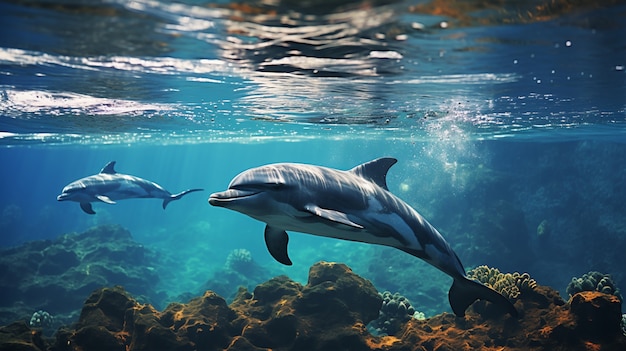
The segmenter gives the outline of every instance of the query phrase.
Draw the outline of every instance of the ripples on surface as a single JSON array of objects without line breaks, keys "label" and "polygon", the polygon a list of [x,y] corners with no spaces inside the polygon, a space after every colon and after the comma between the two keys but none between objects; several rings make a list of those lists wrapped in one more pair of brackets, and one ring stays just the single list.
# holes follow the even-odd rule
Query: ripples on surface
[{"label": "ripples on surface", "polygon": [[315,2],[201,3],[173,3],[141,0],[137,1],[109,1],[97,4],[77,2],[5,2],[0,5],[0,18],[13,35],[3,35],[0,43],[0,139],[2,144],[47,143],[203,142],[221,140],[304,139],[314,137],[440,138],[452,130],[461,130],[469,138],[489,138],[532,135],[566,136],[578,132],[621,136],[626,117],[625,28],[626,5],[617,1],[607,8],[564,1],[553,9],[541,2],[507,3],[496,9],[479,2]]}]

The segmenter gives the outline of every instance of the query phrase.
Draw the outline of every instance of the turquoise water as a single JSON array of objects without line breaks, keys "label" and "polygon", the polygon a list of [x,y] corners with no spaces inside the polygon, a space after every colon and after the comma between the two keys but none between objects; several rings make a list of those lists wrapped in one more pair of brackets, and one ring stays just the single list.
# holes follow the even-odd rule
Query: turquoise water
[{"label": "turquoise water", "polygon": [[[432,315],[447,309],[448,277],[398,250],[293,233],[289,248],[295,265],[287,268],[273,261],[264,246],[262,223],[235,212],[209,206],[207,199],[210,193],[225,190],[233,176],[249,168],[273,162],[301,162],[343,169],[383,156],[399,158],[387,177],[390,189],[425,216],[449,241],[467,268],[485,264],[507,271],[529,272],[539,283],[564,291],[571,278],[595,269],[609,274],[623,288],[626,244],[624,143],[626,136],[626,8],[622,1],[606,7],[574,6],[568,11],[529,14],[541,3],[506,4],[500,9],[483,9],[477,1],[470,10],[451,8],[447,17],[415,0],[376,5],[299,7],[295,4],[230,6],[226,3],[137,1],[71,2],[7,2],[0,3],[0,158],[2,162],[0,245],[9,247],[40,239],[53,239],[70,232],[82,232],[95,225],[119,224],[130,231],[136,241],[168,258],[157,269],[162,277],[156,289],[170,298],[212,287],[207,279],[225,263],[231,250],[246,248],[270,276],[284,274],[305,283],[309,266],[319,260],[345,262],[382,289],[399,291]],[[77,203],[55,201],[62,188],[73,180],[93,174],[114,159],[117,171],[155,181],[173,193],[190,188],[205,188],[161,209],[161,200],[145,199],[124,200],[115,205],[95,203],[96,216],[83,213]]]}]

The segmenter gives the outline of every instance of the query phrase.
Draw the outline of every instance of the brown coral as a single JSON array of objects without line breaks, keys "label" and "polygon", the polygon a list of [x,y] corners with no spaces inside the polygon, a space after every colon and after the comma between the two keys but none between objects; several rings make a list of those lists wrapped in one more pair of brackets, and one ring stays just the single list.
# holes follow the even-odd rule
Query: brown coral
[{"label": "brown coral", "polygon": [[483,265],[484,266],[479,266],[468,272],[468,278],[478,281],[488,286],[497,291],[506,297],[513,300],[518,298],[521,292],[534,289],[537,285],[536,281],[530,277],[529,273],[523,273],[521,274],[517,272],[511,273],[501,273],[497,268],[493,268]]},{"label": "brown coral", "polygon": [[106,350],[151,351],[155,350],[258,351],[318,351],[337,350],[394,351],[454,350],[561,351],[626,350],[626,339],[620,331],[621,303],[617,297],[594,291],[575,294],[567,304],[555,290],[541,286],[521,294],[515,305],[524,317],[516,318],[502,314],[488,318],[478,310],[490,305],[482,301],[474,303],[463,318],[444,313],[425,320],[409,319],[395,336],[376,337],[366,332],[365,323],[375,317],[382,301],[373,286],[343,264],[319,263],[311,268],[308,284],[304,286],[284,276],[278,277],[260,285],[252,293],[242,289],[234,302],[229,305],[212,291],[185,304],[173,303],[162,312],[138,302],[120,287],[96,290],[86,301],[78,323],[58,331],[55,340],[42,338],[40,331],[30,329],[24,321],[0,328],[0,350],[59,351],[82,350]]}]

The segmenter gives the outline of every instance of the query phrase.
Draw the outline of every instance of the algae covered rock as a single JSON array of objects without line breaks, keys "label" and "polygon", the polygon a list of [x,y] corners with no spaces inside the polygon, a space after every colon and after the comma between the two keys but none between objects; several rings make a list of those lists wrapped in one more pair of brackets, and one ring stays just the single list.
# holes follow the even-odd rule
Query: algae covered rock
[{"label": "algae covered rock", "polygon": [[92,228],[80,234],[66,234],[54,240],[43,240],[30,242],[20,246],[0,251],[0,325],[19,319],[29,320],[36,311],[43,310],[50,314],[57,328],[63,322],[68,322],[77,316],[86,296],[91,292],[103,286],[120,284],[136,295],[154,296],[153,286],[158,282],[158,274],[151,268],[155,261],[154,255],[140,244],[134,241],[128,231],[117,225],[105,225]]},{"label": "algae covered rock", "polygon": [[23,321],[20,321],[9,324],[9,325],[0,327],[0,350],[5,351],[41,351],[46,350],[46,345],[45,341],[42,337],[41,331],[32,329]]},{"label": "algae covered rock", "polygon": [[313,265],[309,271],[308,284],[302,289],[303,297],[299,299],[297,307],[303,311],[313,311],[318,314],[327,313],[326,323],[331,321],[338,311],[340,315],[346,314],[350,316],[350,322],[360,321],[364,323],[368,323],[377,318],[382,299],[371,282],[357,275],[345,264],[326,262],[320,262]]},{"label": "algae covered rock", "polygon": [[66,345],[71,345],[73,349],[106,350],[220,350],[236,351],[277,349],[290,350],[317,350],[366,349],[367,331],[364,325],[377,315],[381,299],[371,283],[355,274],[344,264],[321,262],[313,266],[310,271],[309,283],[304,286],[284,276],[276,277],[256,287],[253,294],[242,288],[231,305],[227,305],[224,299],[213,292],[208,291],[186,303],[173,303],[160,313],[150,305],[138,303],[121,287],[99,289],[92,293],[85,303],[78,323],[74,326],[74,330],[57,333],[56,347],[62,351]]},{"label": "algae covered rock", "polygon": [[446,312],[424,320],[412,318],[403,324],[395,336],[372,336],[363,324],[380,308],[382,298],[368,281],[356,275],[346,265],[322,262],[312,266],[309,284],[303,285],[281,275],[256,287],[252,293],[240,288],[237,298],[229,305],[219,296],[209,291],[187,303],[173,303],[160,313],[150,305],[140,303],[121,287],[97,289],[87,298],[77,324],[59,329],[53,343],[23,322],[0,328],[0,350],[65,351],[75,350],[140,351],[156,350],[253,351],[269,350],[298,351],[359,350],[396,351],[505,349],[511,351],[527,351],[554,350],[559,351],[626,350],[626,339],[619,327],[621,303],[617,297],[597,292],[578,293],[567,303],[551,288],[538,286],[519,295],[515,304],[522,318],[499,314],[487,317],[480,309],[486,304],[482,301],[473,304],[462,319]]},{"label": "algae covered rock", "polygon": [[311,267],[307,285],[303,286],[285,276],[275,278],[258,286],[251,295],[243,289],[230,307],[239,312],[239,318],[234,322],[242,328],[242,336],[257,347],[270,348],[282,348],[297,350],[322,350],[341,349],[345,347],[339,345],[350,345],[355,349],[364,348],[363,336],[367,335],[366,324],[377,317],[381,303],[381,299],[371,282],[353,273],[351,269],[344,264],[320,262]]},{"label": "algae covered rock", "polygon": [[577,325],[576,331],[585,337],[595,341],[609,340],[621,331],[620,325],[622,317],[621,310],[621,301],[617,296],[608,294],[591,291],[583,291],[572,296],[570,303],[570,309],[576,317]]}]

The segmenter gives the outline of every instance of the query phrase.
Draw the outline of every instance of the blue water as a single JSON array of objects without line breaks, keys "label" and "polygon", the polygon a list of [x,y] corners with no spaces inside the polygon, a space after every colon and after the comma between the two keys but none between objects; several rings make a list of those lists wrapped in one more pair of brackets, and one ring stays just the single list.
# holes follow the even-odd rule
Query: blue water
[{"label": "blue water", "polygon": [[[413,206],[444,234],[467,267],[486,264],[508,271],[528,272],[541,284],[563,291],[572,277],[594,270],[612,274],[618,285],[625,288],[626,216],[625,198],[626,84],[626,5],[618,0],[604,7],[580,5],[539,12],[542,2],[508,3],[499,8],[482,8],[479,2],[467,2],[469,7],[438,11],[422,1],[400,1],[378,6],[360,4],[303,8],[295,4],[231,6],[226,2],[109,1],[0,2],[0,155],[1,162],[0,245],[7,247],[85,230],[97,224],[120,224],[131,232],[135,240],[174,259],[178,266],[168,268],[157,288],[173,297],[186,292],[197,292],[233,249],[244,248],[274,275],[284,274],[305,283],[309,265],[320,260],[345,262],[382,289],[395,289],[423,305],[432,314],[446,308],[447,277],[401,251],[293,233],[289,248],[295,266],[285,268],[271,259],[262,242],[263,224],[238,213],[208,205],[208,194],[226,189],[231,178],[248,168],[274,162],[302,162],[346,169],[384,155],[400,159],[388,174],[389,189]],[[114,159],[117,171],[155,181],[173,193],[190,188],[205,188],[161,209],[161,200],[141,199],[120,201],[117,205],[95,204],[96,216],[86,215],[76,203],[55,201],[62,188],[73,180],[93,174]],[[537,235],[540,223],[549,223],[549,234]]]}]

